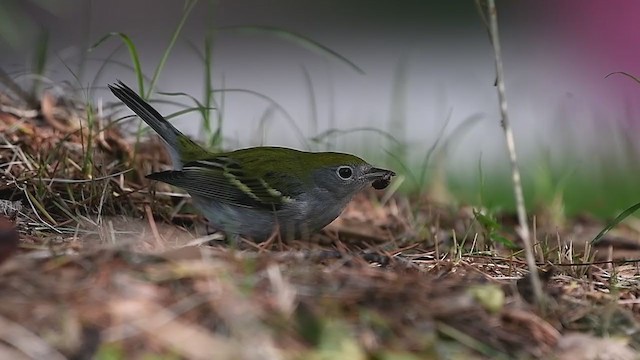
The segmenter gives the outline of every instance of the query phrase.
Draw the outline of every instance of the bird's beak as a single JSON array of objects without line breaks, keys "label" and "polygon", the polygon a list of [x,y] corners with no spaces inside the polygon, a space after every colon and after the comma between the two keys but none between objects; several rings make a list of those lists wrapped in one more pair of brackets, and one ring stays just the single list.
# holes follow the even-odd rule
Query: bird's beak
[{"label": "bird's beak", "polygon": [[365,174],[366,178],[372,181],[372,187],[378,190],[384,189],[388,186],[390,182],[392,177],[396,175],[395,172],[388,170],[373,167]]}]

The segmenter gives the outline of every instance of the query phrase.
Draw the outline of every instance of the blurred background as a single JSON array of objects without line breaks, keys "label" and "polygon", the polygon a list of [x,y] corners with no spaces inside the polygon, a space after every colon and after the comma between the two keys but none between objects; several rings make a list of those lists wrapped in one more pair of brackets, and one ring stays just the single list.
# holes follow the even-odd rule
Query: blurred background
[{"label": "blurred background", "polygon": [[[493,52],[486,29],[473,1],[344,1],[240,0],[198,1],[187,15],[185,2],[173,0],[121,0],[99,1],[75,0],[3,0],[0,4],[0,42],[3,54],[0,67],[25,88],[37,77],[52,91],[63,92],[59,84],[67,83],[92,100],[116,103],[105,85],[120,79],[137,90],[137,81],[126,45],[115,35],[92,47],[111,31],[126,34],[136,46],[144,75],[151,78],[173,35],[184,18],[183,26],[150,98],[191,103],[188,97],[164,96],[156,92],[182,92],[202,100],[208,68],[211,72],[213,89],[224,90],[214,95],[222,120],[223,147],[230,149],[255,145],[280,145],[313,150],[332,149],[356,153],[372,162],[384,162],[405,175],[403,188],[442,201],[468,202],[493,207],[512,208],[512,199],[505,144],[500,124]],[[640,152],[637,140],[640,85],[622,74],[606,76],[616,71],[640,76],[640,48],[636,26],[640,3],[632,0],[599,1],[593,0],[540,1],[521,2],[497,1],[510,114],[525,178],[528,205],[533,208],[561,200],[560,211],[573,214],[587,211],[607,217],[640,200],[637,189]],[[193,111],[174,120],[177,127],[201,139],[200,115]],[[203,61],[206,39],[210,39],[212,60],[209,69]],[[164,114],[178,111],[177,107],[158,102],[157,106]]]}]

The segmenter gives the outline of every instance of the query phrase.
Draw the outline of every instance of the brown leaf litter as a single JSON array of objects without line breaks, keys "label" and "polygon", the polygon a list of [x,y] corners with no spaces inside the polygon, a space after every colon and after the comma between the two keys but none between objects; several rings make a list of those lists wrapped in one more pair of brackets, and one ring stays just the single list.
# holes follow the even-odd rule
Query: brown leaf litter
[{"label": "brown leaf litter", "polygon": [[[442,205],[401,196],[383,197],[371,192],[358,196],[339,219],[308,241],[224,244],[217,235],[209,235],[200,217],[193,216],[184,197],[161,184],[153,196],[143,175],[167,165],[168,159],[156,140],[134,144],[112,119],[104,118],[79,103],[44,95],[35,110],[0,92],[0,198],[7,204],[23,203],[18,215],[0,212],[0,344],[0,358],[90,358],[98,355],[135,358],[156,354],[185,359],[287,358],[383,358],[398,355],[419,358],[603,358],[604,354],[615,354],[620,359],[631,359],[638,348],[639,292],[637,263],[616,261],[637,255],[639,232],[633,224],[621,225],[594,250],[586,244],[604,225],[591,219],[570,219],[560,228],[540,216],[537,229],[538,259],[546,271],[544,279],[547,301],[541,309],[531,306],[526,267],[521,255],[496,244],[477,221],[472,207]],[[518,245],[519,240],[505,213],[499,235]]]}]

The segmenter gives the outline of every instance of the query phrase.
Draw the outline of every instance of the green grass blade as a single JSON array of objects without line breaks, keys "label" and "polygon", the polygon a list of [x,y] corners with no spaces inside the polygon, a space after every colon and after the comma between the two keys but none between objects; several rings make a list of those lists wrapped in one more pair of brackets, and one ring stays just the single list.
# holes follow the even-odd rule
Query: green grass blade
[{"label": "green grass blade", "polygon": [[[123,44],[119,45],[112,52],[108,54],[106,58],[100,60],[100,64],[89,84],[88,89],[90,92],[90,94],[93,94],[93,90],[97,87],[95,85],[100,78],[104,70],[106,69],[107,65],[111,64],[113,60],[113,56],[118,53],[118,51],[122,48]],[[84,62],[92,60],[85,57]],[[129,68],[133,70],[133,66]]]},{"label": "green grass blade", "polygon": [[430,160],[432,156],[437,149],[444,137],[444,134],[447,128],[452,117],[452,108],[448,114],[443,125],[440,129],[433,144],[429,148],[426,153],[424,158],[419,168],[420,170],[419,176],[417,176],[418,180],[418,184],[416,184],[420,189],[424,185],[427,169],[430,163]]},{"label": "green grass blade", "polygon": [[330,129],[323,132],[318,135],[311,138],[310,140],[317,143],[325,141],[325,139],[336,136],[341,136],[359,132],[371,132],[377,135],[381,136],[390,141],[397,146],[402,146],[406,147],[406,145],[401,142],[390,133],[386,131],[377,128],[371,127],[358,127],[344,130],[338,129]]},{"label": "green grass blade", "polygon": [[139,89],[139,93],[144,97],[145,92],[144,87],[143,73],[139,58],[137,49],[135,45],[129,36],[123,33],[117,32],[113,32],[104,36],[95,43],[94,45],[89,48],[89,51],[92,51],[103,43],[110,38],[115,36],[120,38],[126,46],[129,52],[134,69],[137,79]]},{"label": "green grass blade", "polygon": [[[194,111],[198,111],[202,116],[204,122],[209,113],[213,110],[217,109],[202,103],[197,99],[193,96],[183,92],[159,92],[159,94],[169,96],[183,96],[187,97],[193,101],[196,105],[196,107],[191,107],[177,112],[172,114],[165,117],[166,119],[170,119],[174,117]],[[205,123],[205,137],[206,135],[205,143],[207,148],[210,148],[216,145],[211,142],[211,132],[209,127]]]},{"label": "green grass blade", "polygon": [[153,91],[154,88],[168,58],[190,13],[198,1],[199,0],[188,0],[185,4],[185,8],[182,16],[178,25],[174,31],[172,35],[171,39],[160,60],[157,66],[151,79],[151,82],[147,93],[147,97],[149,97]]},{"label": "green grass blade", "polygon": [[[93,169],[93,141],[95,121],[94,120],[94,110],[92,102],[90,100],[89,89],[84,89],[79,76],[70,68],[66,62],[59,58],[60,61],[76,81],[80,90],[82,90],[85,100],[85,112],[89,131],[87,133],[87,139],[84,138],[84,132],[80,130],[80,136],[82,149],[83,159],[82,171],[85,176],[91,176],[91,172]],[[81,128],[82,130],[82,123],[80,123]]]},{"label": "green grass blade", "polygon": [[620,214],[600,232],[591,242],[591,244],[595,244],[601,240],[609,231],[620,223],[639,209],[640,209],[640,203],[636,203],[630,207],[625,210]]},{"label": "green grass blade", "polygon": [[203,109],[216,109],[216,116],[217,124],[215,128],[212,125],[212,116],[209,110],[203,111],[203,122],[201,128],[206,136],[206,148],[214,148],[218,146],[222,140],[220,135],[223,122],[220,107],[217,102],[213,93],[213,78],[212,73],[213,55],[212,57],[214,32],[212,29],[208,31],[204,41],[204,51],[201,51],[192,41],[187,41],[187,45],[191,48],[203,65],[205,73],[203,81],[204,85],[204,93],[203,97],[204,105]]},{"label": "green grass blade", "polygon": [[170,120],[171,119],[180,116],[193,112],[201,112],[203,108],[197,107],[190,107],[164,116],[166,120]]},{"label": "green grass blade", "polygon": [[437,152],[446,152],[454,144],[460,143],[460,138],[476,124],[482,119],[483,115],[479,114],[474,114],[470,116],[452,130],[450,134],[442,141],[439,139],[444,136],[444,132],[451,118],[452,112],[451,112],[440,132],[436,141],[426,154],[424,161],[421,167],[420,177],[419,175],[420,184],[424,184],[426,181],[427,171],[431,157]]},{"label": "green grass blade", "polygon": [[299,45],[312,51],[328,57],[337,59],[360,74],[365,74],[364,70],[344,56],[328,47],[312,39],[297,33],[277,27],[265,26],[229,26],[217,28],[220,31],[227,31],[239,33],[253,33],[270,34]]},{"label": "green grass blade", "polygon": [[47,60],[47,56],[49,44],[49,34],[46,30],[42,30],[38,39],[36,49],[36,53],[34,58],[33,69],[34,74],[39,75],[34,78],[32,86],[31,94],[34,98],[38,98],[39,93],[41,89],[42,83],[42,78],[44,77],[46,68]]},{"label": "green grass blade", "polygon": [[311,134],[317,134],[318,130],[318,108],[316,100],[316,96],[313,81],[310,72],[304,65],[300,65],[303,73],[308,96],[309,114],[309,121],[311,125]]},{"label": "green grass blade", "polygon": [[300,142],[305,146],[307,150],[311,149],[310,145],[307,140],[300,128],[296,124],[295,120],[283,106],[270,97],[257,91],[252,90],[235,88],[229,89],[215,89],[211,91],[212,94],[217,93],[223,93],[234,92],[250,94],[260,98],[266,101],[277,110],[284,115],[285,119],[287,120],[294,130]]},{"label": "green grass blade", "polygon": [[158,92],[158,94],[168,96],[184,96],[189,98],[190,99],[201,109],[205,108],[205,107],[198,99],[191,95],[183,92]]},{"label": "green grass blade", "polygon": [[[213,78],[212,71],[213,57],[212,52],[214,35],[213,26],[207,32],[204,42],[204,63],[205,75],[203,80],[204,82],[204,104],[206,109],[213,107],[217,107],[214,96],[211,92],[213,89]],[[216,130],[212,135],[211,113],[208,109],[203,112],[203,125],[207,138],[206,144],[208,148],[218,145],[219,141],[218,134],[220,134],[222,125],[222,119],[219,112],[217,118],[218,122]]]}]

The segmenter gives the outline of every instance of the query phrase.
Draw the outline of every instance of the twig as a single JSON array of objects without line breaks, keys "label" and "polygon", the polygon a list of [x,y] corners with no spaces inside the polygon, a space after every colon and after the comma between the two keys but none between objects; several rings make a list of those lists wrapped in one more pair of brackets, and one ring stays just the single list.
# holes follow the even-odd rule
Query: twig
[{"label": "twig", "polygon": [[531,281],[533,290],[537,304],[541,305],[543,301],[543,295],[541,283],[539,278],[532,246],[523,193],[520,172],[518,167],[513,130],[510,123],[508,115],[503,66],[501,54],[501,49],[498,26],[497,11],[495,4],[495,0],[487,0],[487,8],[489,20],[489,30],[494,51],[496,71],[496,82],[500,106],[501,124],[504,131],[509,155],[512,172],[512,178],[519,225],[518,233],[522,238],[524,245],[526,258],[531,276]]},{"label": "twig", "polygon": [[145,204],[144,209],[145,207],[145,212],[147,216],[148,221],[157,246],[159,246],[159,248],[162,248],[163,243],[157,228],[155,220],[150,206]]}]

